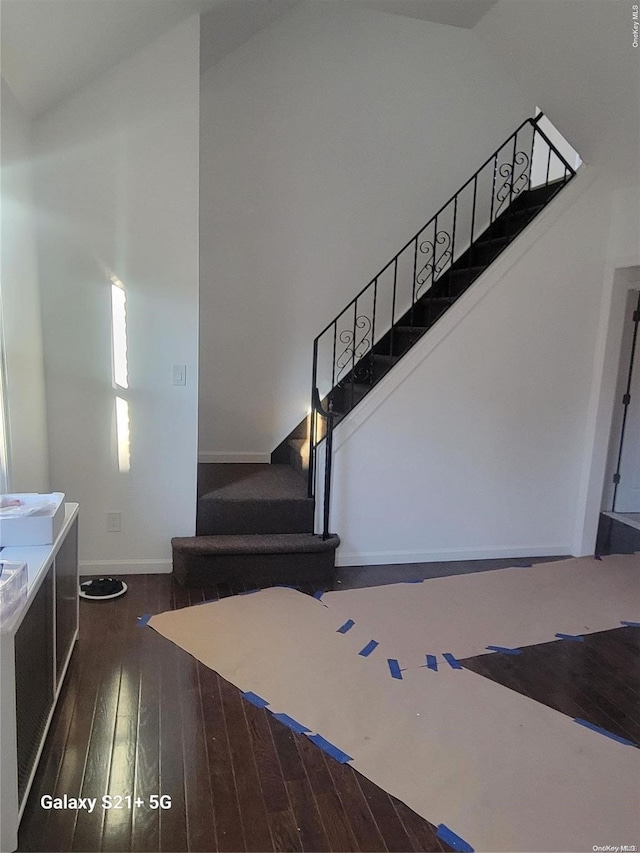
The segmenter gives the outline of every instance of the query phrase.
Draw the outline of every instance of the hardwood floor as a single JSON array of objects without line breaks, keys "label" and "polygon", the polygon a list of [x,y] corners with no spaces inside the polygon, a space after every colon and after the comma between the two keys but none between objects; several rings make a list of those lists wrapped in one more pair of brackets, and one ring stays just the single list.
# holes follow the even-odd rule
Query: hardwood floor
[{"label": "hardwood floor", "polygon": [[[351,768],[333,761],[307,740],[276,722],[269,713],[244,701],[236,688],[149,628],[137,628],[136,617],[245,591],[225,585],[188,591],[174,584],[170,575],[128,576],[129,592],[123,598],[104,603],[81,601],[81,634],[21,824],[19,851],[334,851],[447,851],[431,825]],[[572,716],[581,717],[638,743],[640,682],[637,664],[640,628],[622,628],[585,637],[585,642],[556,642],[526,649],[517,657],[496,654],[463,661],[467,667]],[[44,810],[39,799],[44,795],[99,798],[95,810]],[[104,793],[142,799],[145,805],[106,810],[99,807]],[[342,571],[341,587],[364,584],[367,573]],[[149,808],[151,795],[170,796],[172,808]],[[368,583],[381,583],[380,567],[376,567]]]},{"label": "hardwood floor", "polygon": [[[450,849],[438,840],[433,827],[352,769],[333,761],[307,740],[274,721],[271,714],[244,701],[235,687],[151,630],[136,626],[136,617],[243,591],[225,586],[186,591],[173,583],[171,576],[128,576],[129,591],[123,598],[103,603],[81,601],[80,637],[22,820],[19,839],[20,851],[441,851]],[[41,796],[99,798],[106,793],[144,799],[145,806],[105,810],[43,810]],[[152,794],[171,797],[170,809],[152,809],[147,806]]]},{"label": "hardwood floor", "polygon": [[465,667],[573,718],[582,719],[630,741],[640,748],[640,629],[636,627],[622,627],[617,629],[585,635],[583,641],[558,641],[522,648],[520,655],[488,654],[460,661]]}]

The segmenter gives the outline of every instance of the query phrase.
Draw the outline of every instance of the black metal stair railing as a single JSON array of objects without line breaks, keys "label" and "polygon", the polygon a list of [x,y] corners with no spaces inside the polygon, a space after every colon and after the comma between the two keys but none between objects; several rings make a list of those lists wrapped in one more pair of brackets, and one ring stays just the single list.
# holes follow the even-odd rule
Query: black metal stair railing
[{"label": "black metal stair railing", "polygon": [[323,537],[329,536],[329,522],[333,431],[336,424],[358,404],[371,389],[464,292],[566,184],[577,173],[538,125],[543,114],[527,119],[426,224],[315,338],[313,346],[312,390],[309,445],[308,495],[315,498],[319,445],[325,440],[323,490]]}]

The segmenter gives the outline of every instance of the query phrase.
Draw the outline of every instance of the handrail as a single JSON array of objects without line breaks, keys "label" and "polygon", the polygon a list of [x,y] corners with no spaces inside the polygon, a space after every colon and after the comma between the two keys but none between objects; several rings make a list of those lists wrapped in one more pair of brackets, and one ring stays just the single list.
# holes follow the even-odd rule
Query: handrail
[{"label": "handrail", "polygon": [[372,284],[378,278],[390,267],[393,263],[428,227],[480,173],[520,131],[525,125],[530,124],[544,139],[572,175],[576,172],[542,130],[538,127],[538,123],[545,114],[541,112],[534,118],[528,117],[506,141],[489,157],[484,162],[476,171],[440,209],[425,224],[379,272],[376,276],[372,278],[333,320],[328,323],[316,337],[316,341],[330,329],[334,322],[341,317]]},{"label": "handrail", "polygon": [[536,118],[535,131],[545,140],[549,147],[563,163],[573,177],[576,173],[576,172],[545,133],[541,130],[537,124],[538,120],[545,115],[542,113]]},{"label": "handrail", "polygon": [[[394,339],[396,323],[400,315],[413,334],[415,314],[423,298],[441,278],[446,284],[446,291],[434,297],[449,304],[459,295],[452,292],[453,264],[468,255],[467,273],[481,268],[473,265],[475,246],[482,234],[505,214],[509,224],[513,216],[513,203],[522,192],[530,189],[537,139],[546,146],[546,177],[543,188],[560,184],[546,199],[544,204],[577,173],[538,124],[545,114],[540,112],[535,118],[527,117],[502,145],[493,152],[461,187],[317,335],[313,343],[313,371],[312,380],[308,495],[315,497],[316,447],[326,438],[325,460],[323,538],[328,536],[331,475],[332,436],[336,418],[349,412],[356,404],[355,385],[375,384],[376,358],[374,347],[388,335],[389,356],[394,360]],[[376,327],[379,281],[393,266],[393,283],[390,317]],[[412,246],[411,301],[398,304],[400,258]],[[331,355],[330,373],[324,383],[318,380],[319,345],[332,329],[333,335],[328,344]],[[479,194],[485,195],[485,207],[490,203],[487,220],[478,228],[477,202]],[[552,151],[559,162],[563,177],[550,181]],[[490,198],[479,182],[480,174],[494,162],[487,179],[491,185]],[[358,304],[370,290],[372,307],[363,309],[367,314],[358,314]],[[334,412],[334,395],[342,391],[344,412]],[[526,126],[532,129],[526,133],[527,151],[519,147],[518,138]],[[473,199],[470,211],[462,193],[473,184]],[[326,425],[325,435],[319,435],[317,417],[324,418]],[[345,328],[343,318],[349,313],[349,318],[349,326]],[[461,221],[464,234],[457,235]],[[350,396],[347,400],[346,384],[350,386]],[[464,231],[470,220],[470,232]],[[452,275],[443,278],[451,268]]]},{"label": "handrail", "polygon": [[313,406],[313,410],[317,413],[328,419],[331,418],[335,418],[336,414],[330,410],[325,410],[322,405],[318,388],[314,386],[313,391],[313,398],[314,402]]}]

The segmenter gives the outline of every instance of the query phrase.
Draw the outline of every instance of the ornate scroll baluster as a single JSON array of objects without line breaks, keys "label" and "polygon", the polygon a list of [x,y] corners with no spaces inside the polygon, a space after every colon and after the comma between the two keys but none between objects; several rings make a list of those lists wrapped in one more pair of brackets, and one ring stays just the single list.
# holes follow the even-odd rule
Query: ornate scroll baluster
[{"label": "ornate scroll baluster", "polygon": [[350,329],[344,329],[339,335],[340,342],[346,345],[335,360],[337,384],[344,380],[345,374],[349,367],[356,368],[358,362],[371,348],[371,340],[372,322],[370,318],[365,315],[361,315],[356,318],[354,326],[356,330],[354,340],[354,332]]},{"label": "ornate scroll baluster", "polygon": [[[431,278],[431,285],[437,279],[452,258],[451,247],[451,237],[447,231],[442,230],[437,233],[435,240],[435,246],[433,241],[424,241],[419,245],[419,249],[422,254],[426,256],[426,261],[416,276],[416,298],[421,297],[421,292]],[[439,252],[439,247],[443,248]]]},{"label": "ornate scroll baluster", "polygon": [[[498,202],[495,213],[496,217],[502,212],[504,206],[508,199],[518,196],[521,192],[527,188],[529,184],[529,168],[530,158],[525,152],[520,151],[515,154],[514,165],[506,162],[501,165],[498,170],[499,175],[505,179],[495,195],[496,201]],[[522,167],[516,177],[517,169],[514,167]]]}]

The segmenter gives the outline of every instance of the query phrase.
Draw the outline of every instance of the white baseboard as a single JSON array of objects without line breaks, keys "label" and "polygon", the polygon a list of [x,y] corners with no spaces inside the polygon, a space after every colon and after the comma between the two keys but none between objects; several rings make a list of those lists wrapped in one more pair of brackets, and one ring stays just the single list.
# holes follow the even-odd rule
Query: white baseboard
[{"label": "white baseboard", "polygon": [[267,453],[244,451],[233,451],[229,452],[217,451],[199,451],[198,458],[200,463],[270,463],[271,459],[271,454]]},{"label": "white baseboard", "polygon": [[380,565],[439,562],[494,559],[511,559],[526,557],[571,556],[571,546],[566,544],[553,546],[504,547],[489,549],[450,549],[439,551],[370,552],[368,553],[344,551],[341,546],[336,553],[336,565],[342,567],[373,565]]},{"label": "white baseboard", "polygon": [[121,575],[144,574],[164,574],[172,572],[172,560],[143,560],[135,559],[133,560],[85,561],[79,561],[79,576],[96,575]]}]

